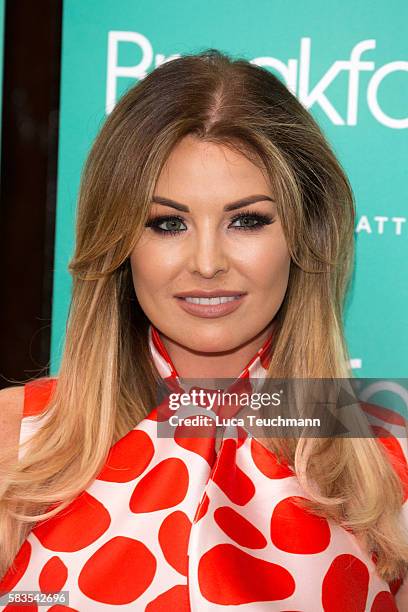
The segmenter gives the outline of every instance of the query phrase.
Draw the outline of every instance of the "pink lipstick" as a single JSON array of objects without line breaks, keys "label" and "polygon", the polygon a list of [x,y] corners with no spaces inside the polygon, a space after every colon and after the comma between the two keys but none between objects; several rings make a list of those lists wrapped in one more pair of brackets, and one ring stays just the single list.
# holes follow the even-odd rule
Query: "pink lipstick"
[{"label": "pink lipstick", "polygon": [[244,300],[246,293],[237,291],[219,289],[210,291],[196,290],[181,292],[175,295],[181,308],[185,311],[193,315],[206,318],[215,318],[227,315],[235,311],[241,305]]}]

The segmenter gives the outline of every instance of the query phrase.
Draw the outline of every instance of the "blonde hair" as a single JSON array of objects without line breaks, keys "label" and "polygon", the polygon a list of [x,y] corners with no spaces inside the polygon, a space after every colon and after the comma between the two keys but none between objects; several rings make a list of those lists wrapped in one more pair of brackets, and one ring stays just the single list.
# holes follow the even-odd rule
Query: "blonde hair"
[{"label": "blonde hair", "polygon": [[[125,94],[108,117],[95,140],[83,170],[78,203],[75,252],[69,266],[73,279],[72,297],[57,385],[46,410],[47,420],[32,438],[22,460],[9,462],[2,476],[0,491],[0,574],[6,571],[34,524],[55,515],[90,485],[103,466],[111,446],[145,417],[155,404],[155,389],[160,378],[149,353],[147,333],[149,322],[138,303],[133,288],[129,257],[144,229],[156,181],[173,146],[187,134],[234,148],[265,169],[273,188],[292,261],[287,292],[276,319],[269,376],[283,378],[326,378],[351,377],[341,315],[353,264],[355,208],[352,190],[345,174],[318,125],[294,95],[270,72],[243,59],[234,59],[213,49],[165,62]],[[408,544],[398,519],[404,492],[383,448],[375,438],[301,438],[297,440],[269,439],[269,445],[287,456],[310,499],[313,510],[352,530],[377,557],[377,572],[388,581],[403,575],[408,565]]]}]

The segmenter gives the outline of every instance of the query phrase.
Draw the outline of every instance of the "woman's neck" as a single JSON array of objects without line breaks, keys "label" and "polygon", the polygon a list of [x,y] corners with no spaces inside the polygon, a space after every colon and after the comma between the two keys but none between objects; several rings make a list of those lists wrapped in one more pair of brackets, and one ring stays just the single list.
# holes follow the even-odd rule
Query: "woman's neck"
[{"label": "woman's neck", "polygon": [[217,353],[206,353],[193,351],[175,342],[168,337],[160,333],[161,340],[179,376],[186,379],[190,378],[193,379],[203,378],[207,379],[224,378],[234,378],[238,377],[244,368],[254,356],[272,333],[273,323],[272,323],[250,341],[234,350]]}]

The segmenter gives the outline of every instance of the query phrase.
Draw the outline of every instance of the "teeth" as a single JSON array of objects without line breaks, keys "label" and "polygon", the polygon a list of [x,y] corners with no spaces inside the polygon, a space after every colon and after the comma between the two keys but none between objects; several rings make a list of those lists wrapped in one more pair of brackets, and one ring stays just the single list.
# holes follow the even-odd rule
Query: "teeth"
[{"label": "teeth", "polygon": [[203,298],[185,297],[187,298],[183,298],[188,302],[196,304],[215,305],[232,301],[238,298],[240,296],[233,296],[229,297],[223,296],[224,297]]}]

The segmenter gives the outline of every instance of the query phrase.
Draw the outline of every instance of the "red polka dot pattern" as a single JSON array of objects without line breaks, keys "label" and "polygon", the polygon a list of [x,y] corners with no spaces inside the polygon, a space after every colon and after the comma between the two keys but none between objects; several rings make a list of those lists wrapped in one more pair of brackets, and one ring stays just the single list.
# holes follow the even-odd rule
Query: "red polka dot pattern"
[{"label": "red polka dot pattern", "polygon": [[25,385],[24,394],[23,417],[33,416],[42,413],[48,405],[56,388],[57,378],[47,378],[43,377],[32,381],[29,384]]},{"label": "red polka dot pattern", "polygon": [[133,492],[129,503],[131,511],[135,513],[147,512],[151,512],[168,508],[178,505],[184,498],[187,492],[189,479],[188,470],[185,464],[181,459],[175,458],[166,458],[150,470],[136,486]]},{"label": "red polka dot pattern", "polygon": [[119,605],[135,601],[152,583],[156,570],[157,563],[155,557],[142,542],[123,536],[116,536],[101,546],[84,565],[79,575],[78,584],[81,591],[91,599],[98,602],[114,605]]},{"label": "red polka dot pattern", "polygon": [[266,476],[271,479],[278,478],[285,478],[293,475],[293,472],[287,464],[282,462],[279,462],[277,457],[262,444],[253,438],[251,441],[251,447],[252,459],[259,470]]},{"label": "red polka dot pattern", "polygon": [[356,557],[350,554],[343,554],[336,557],[331,564],[324,578],[322,588],[322,602],[324,610],[330,612],[343,612],[346,610],[352,610],[356,612],[365,612],[366,606],[369,582],[369,574],[366,564]]},{"label": "red polka dot pattern", "polygon": [[231,501],[236,504],[243,505],[248,503],[255,493],[255,488],[253,483],[249,477],[236,465],[235,457],[237,449],[237,444],[235,440],[231,439],[226,439],[223,443],[223,452],[219,458],[217,468],[213,476],[214,481]]},{"label": "red polka dot pattern", "polygon": [[189,595],[187,585],[178,585],[161,594],[148,604],[144,612],[168,612],[173,610],[177,610],[177,612],[190,612]]},{"label": "red polka dot pattern", "polygon": [[244,428],[238,425],[237,428],[237,449],[241,448],[240,447],[245,441],[248,437],[248,435]]},{"label": "red polka dot pattern", "polygon": [[[207,461],[210,466],[214,465],[215,457],[215,437],[209,437],[209,429],[214,435],[215,431],[215,426],[210,428],[201,427],[197,432],[197,428],[178,425],[176,428],[174,438],[177,444],[184,448],[201,456]],[[194,437],[201,434],[202,437]]]},{"label": "red polka dot pattern", "polygon": [[205,492],[203,499],[201,503],[198,507],[196,513],[194,517],[194,522],[197,523],[206,513],[208,509],[209,503],[209,498]]},{"label": "red polka dot pattern", "polygon": [[175,511],[166,517],[161,524],[158,534],[159,542],[165,558],[170,565],[177,571],[186,576],[188,571],[188,560],[187,553],[189,538],[191,527],[191,522],[185,513],[181,511]]},{"label": "red polka dot pattern", "polygon": [[108,528],[111,522],[110,514],[104,505],[97,499],[85,491],[66,508],[52,518],[40,523],[34,528],[33,532],[45,548],[58,552],[72,552],[80,550],[97,540]]},{"label": "red polka dot pattern", "polygon": [[[167,438],[157,436],[157,427],[175,413],[169,407],[169,397],[165,397],[138,424],[111,447],[105,464],[92,483],[52,519],[38,523],[26,539],[0,584],[0,592],[16,590],[70,591],[67,605],[0,607],[6,611],[81,612],[89,610],[109,612],[114,608],[152,612],[218,610],[233,609],[278,612],[396,612],[395,595],[402,581],[385,582],[376,571],[375,555],[366,553],[358,544],[353,533],[300,507],[302,500],[307,498],[290,466],[258,440],[242,425],[222,429],[220,444],[215,445],[215,430],[199,430],[179,425]],[[363,404],[376,423],[376,434],[404,487],[403,517],[408,529],[408,451],[406,437],[387,437],[388,425],[402,431],[401,417],[370,404]],[[45,378],[26,384],[21,442],[40,427],[57,380]],[[268,337],[227,391],[248,394],[256,387],[256,379],[264,377],[272,357],[272,337]],[[157,330],[149,326],[149,346],[152,359],[169,392],[185,391]],[[238,406],[230,406],[220,411],[220,416],[233,416]]]},{"label": "red polka dot pattern", "polygon": [[267,541],[263,534],[249,521],[232,508],[226,506],[215,509],[214,518],[219,527],[232,539],[241,546],[253,549],[263,548],[267,545]]},{"label": "red polka dot pattern", "polygon": [[22,545],[14,560],[12,568],[10,567],[0,582],[0,594],[5,593],[13,589],[17,585],[27,569],[30,559],[32,546],[29,541],[26,540]]},{"label": "red polka dot pattern", "polygon": [[98,477],[99,480],[115,482],[127,482],[136,478],[143,473],[153,458],[154,452],[154,446],[152,441],[148,435],[144,431],[136,430],[132,430],[111,449],[106,463]]},{"label": "red polka dot pattern", "polygon": [[[239,605],[252,602],[281,600],[288,597],[295,591],[295,581],[289,572],[278,564],[271,563],[255,557],[230,544],[220,544],[206,552],[200,559],[198,570],[198,580],[203,597],[211,602],[222,605]],[[242,576],[249,575],[258,577],[249,584],[242,580]]]},{"label": "red polka dot pattern", "polygon": [[382,591],[376,595],[375,599],[371,607],[370,612],[399,612],[397,607],[393,596],[390,592]]},{"label": "red polka dot pattern", "polygon": [[329,525],[326,519],[317,516],[312,514],[305,509],[298,506],[297,502],[303,499],[297,495],[281,500],[275,507],[272,515],[270,529],[271,539],[275,546],[284,551],[296,554],[314,554],[322,552],[329,546],[331,534]]},{"label": "red polka dot pattern", "polygon": [[65,565],[58,556],[52,556],[46,563],[42,569],[39,578],[39,582],[40,590],[45,593],[57,592],[62,590],[67,579],[68,573],[67,567]]}]

